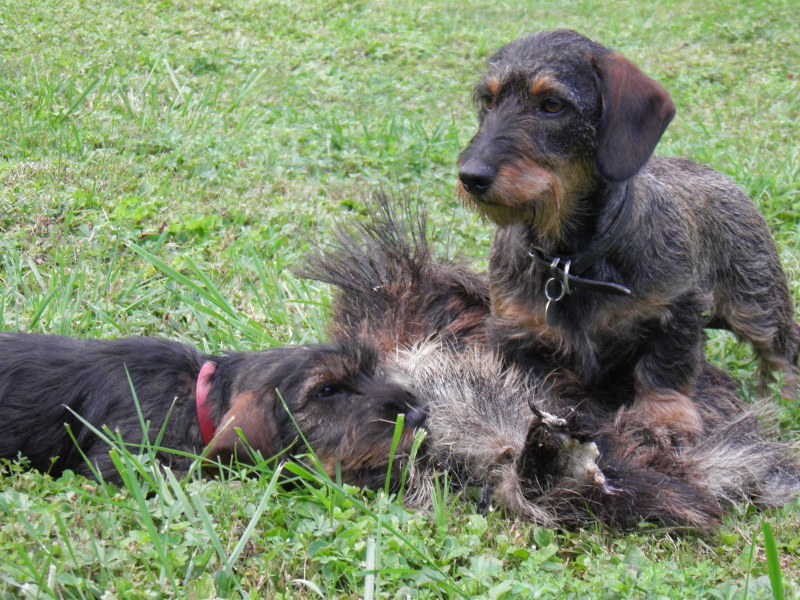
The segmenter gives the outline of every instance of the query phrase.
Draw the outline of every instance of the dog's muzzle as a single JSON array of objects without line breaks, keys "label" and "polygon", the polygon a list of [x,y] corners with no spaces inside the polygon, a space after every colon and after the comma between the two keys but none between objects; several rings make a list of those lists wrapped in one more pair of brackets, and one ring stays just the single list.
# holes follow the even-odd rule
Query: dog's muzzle
[{"label": "dog's muzzle", "polygon": [[497,177],[497,170],[477,160],[471,159],[465,162],[459,169],[459,179],[465,190],[471,195],[479,198],[488,192]]}]

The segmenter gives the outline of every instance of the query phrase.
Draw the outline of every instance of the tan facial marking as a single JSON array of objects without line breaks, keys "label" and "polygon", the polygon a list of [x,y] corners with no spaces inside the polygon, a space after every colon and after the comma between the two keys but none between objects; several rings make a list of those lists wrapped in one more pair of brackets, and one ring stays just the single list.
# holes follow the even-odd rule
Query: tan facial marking
[{"label": "tan facial marking", "polygon": [[514,208],[521,208],[535,202],[543,202],[550,201],[558,203],[560,187],[553,173],[530,159],[521,159],[516,162],[503,165],[498,169],[497,175],[490,192],[490,199],[494,202]]},{"label": "tan facial marking", "polygon": [[494,97],[496,97],[500,90],[501,86],[501,82],[499,78],[495,77],[491,77],[486,80],[486,88],[489,93]]},{"label": "tan facial marking", "polygon": [[567,91],[553,75],[547,74],[541,74],[535,78],[530,87],[531,95],[534,96],[567,96]]},{"label": "tan facial marking", "polygon": [[[486,202],[474,202],[475,207],[490,219],[500,225],[516,222],[527,222],[543,235],[552,239],[562,239],[570,232],[570,220],[574,215],[575,201],[581,194],[591,178],[585,165],[567,165],[545,166],[524,155],[512,163],[503,164],[498,170],[497,176],[489,192],[485,197]],[[466,199],[472,198],[459,183],[459,194]]]}]

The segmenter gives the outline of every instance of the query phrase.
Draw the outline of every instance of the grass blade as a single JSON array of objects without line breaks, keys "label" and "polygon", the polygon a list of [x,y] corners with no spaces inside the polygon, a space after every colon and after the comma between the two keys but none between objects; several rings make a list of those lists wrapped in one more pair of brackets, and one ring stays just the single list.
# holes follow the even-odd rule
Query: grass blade
[{"label": "grass blade", "polygon": [[779,556],[776,543],[773,534],[771,526],[766,520],[762,520],[761,527],[763,533],[768,574],[772,589],[773,597],[776,600],[784,600],[784,590],[782,580],[782,573]]}]

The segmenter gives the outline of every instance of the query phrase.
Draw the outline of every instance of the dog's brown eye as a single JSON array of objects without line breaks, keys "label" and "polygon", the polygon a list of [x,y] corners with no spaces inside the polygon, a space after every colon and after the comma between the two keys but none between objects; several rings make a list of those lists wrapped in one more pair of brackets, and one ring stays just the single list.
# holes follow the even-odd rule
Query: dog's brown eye
[{"label": "dog's brown eye", "polygon": [[493,96],[484,96],[482,99],[482,105],[485,110],[492,110],[496,105],[496,98]]},{"label": "dog's brown eye", "polygon": [[327,385],[322,387],[316,392],[316,396],[321,399],[328,399],[340,395],[348,393],[344,387],[336,385]]},{"label": "dog's brown eye", "polygon": [[564,107],[564,104],[558,100],[552,98],[548,98],[542,102],[541,108],[545,112],[551,114],[555,114],[562,111]]}]

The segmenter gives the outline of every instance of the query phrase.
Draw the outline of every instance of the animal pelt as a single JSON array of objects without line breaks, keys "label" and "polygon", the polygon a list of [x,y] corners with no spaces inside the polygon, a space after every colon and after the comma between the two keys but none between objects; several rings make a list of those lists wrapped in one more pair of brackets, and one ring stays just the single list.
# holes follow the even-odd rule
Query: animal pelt
[{"label": "animal pelt", "polygon": [[546,380],[534,382],[515,369],[508,369],[495,354],[477,347],[456,353],[436,341],[398,350],[390,364],[405,371],[414,383],[415,393],[428,400],[426,453],[413,465],[409,501],[414,506],[427,506],[432,489],[447,471],[457,487],[480,486],[494,504],[523,519],[548,527],[576,527],[598,521],[616,529],[630,528],[642,521],[700,530],[714,528],[728,509],[747,501],[761,507],[782,507],[800,492],[800,464],[795,447],[767,439],[754,410],[746,407],[737,399],[732,381],[707,364],[698,379],[698,402],[707,432],[704,438],[684,447],[653,438],[657,433],[633,419],[630,410],[605,411],[602,406],[589,406],[550,388]]},{"label": "animal pelt", "polygon": [[459,263],[435,258],[426,238],[426,216],[422,209],[413,207],[409,198],[395,199],[385,194],[377,194],[368,205],[372,216],[366,221],[338,227],[331,243],[319,254],[309,257],[306,267],[297,271],[301,276],[331,284],[337,289],[329,332],[333,339],[341,341],[364,335],[386,353],[434,336],[458,347],[486,344],[486,319],[489,313],[488,278]]}]

